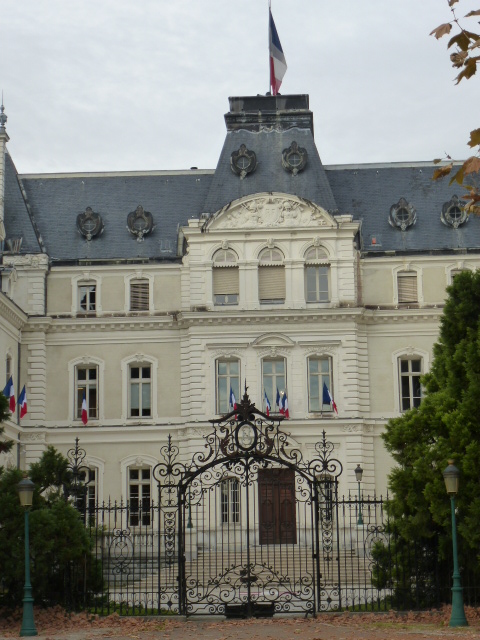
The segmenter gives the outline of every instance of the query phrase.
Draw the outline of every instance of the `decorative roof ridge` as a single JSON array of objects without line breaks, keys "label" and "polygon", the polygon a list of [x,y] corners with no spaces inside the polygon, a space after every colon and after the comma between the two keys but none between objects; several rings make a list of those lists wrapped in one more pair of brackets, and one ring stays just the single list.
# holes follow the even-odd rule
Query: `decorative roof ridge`
[{"label": "decorative roof ridge", "polygon": [[[363,163],[343,164],[323,164],[323,168],[326,170],[354,170],[396,168],[432,168],[448,164],[452,161],[443,161],[436,164],[432,161],[396,162]],[[463,164],[463,160],[453,161],[454,166],[459,166]]]},{"label": "decorative roof ridge", "polygon": [[85,178],[126,177],[155,176],[182,175],[214,175],[215,169],[189,169],[187,170],[154,170],[122,171],[90,172],[67,172],[45,173],[32,173],[18,174],[20,179],[58,179]]}]

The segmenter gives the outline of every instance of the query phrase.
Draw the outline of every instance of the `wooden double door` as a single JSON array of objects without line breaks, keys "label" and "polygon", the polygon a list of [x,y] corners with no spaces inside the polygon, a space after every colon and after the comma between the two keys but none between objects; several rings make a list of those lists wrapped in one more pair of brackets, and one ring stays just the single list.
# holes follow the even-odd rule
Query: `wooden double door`
[{"label": "wooden double door", "polygon": [[295,488],[295,471],[290,469],[263,469],[258,472],[259,533],[259,545],[280,544],[297,544],[297,538]]}]

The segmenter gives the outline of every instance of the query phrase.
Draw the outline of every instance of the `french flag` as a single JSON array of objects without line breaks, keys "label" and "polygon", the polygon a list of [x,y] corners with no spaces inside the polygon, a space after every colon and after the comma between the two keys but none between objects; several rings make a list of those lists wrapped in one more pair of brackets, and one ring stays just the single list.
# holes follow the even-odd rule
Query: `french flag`
[{"label": "french flag", "polygon": [[264,394],[265,396],[266,414],[268,417],[270,414],[271,409],[271,405],[265,390]]},{"label": "french flag", "polygon": [[85,425],[88,423],[88,413],[87,409],[86,396],[84,392],[82,403],[81,416],[82,423]]},{"label": "french flag", "polygon": [[26,389],[25,384],[19,396],[18,400],[18,404],[20,408],[20,418],[23,418],[27,413],[27,402]]},{"label": "french flag", "polygon": [[3,391],[3,395],[9,400],[9,409],[11,413],[15,412],[16,405],[14,388],[13,383],[12,377],[10,377]]},{"label": "french flag", "polygon": [[270,65],[270,79],[271,93],[275,96],[278,94],[282,81],[287,69],[286,61],[276,28],[273,18],[270,5],[269,8],[269,43]]},{"label": "french flag", "polygon": [[324,381],[323,390],[323,404],[327,404],[332,406],[333,410],[338,414],[338,412],[336,404],[325,382]]},{"label": "french flag", "polygon": [[285,416],[285,418],[289,419],[288,396],[287,398],[287,396],[286,390],[283,395],[280,399],[279,409],[281,414]]},{"label": "french flag", "polygon": [[236,398],[235,398],[232,387],[230,388],[229,405],[233,408],[231,409],[236,410],[237,408]]}]

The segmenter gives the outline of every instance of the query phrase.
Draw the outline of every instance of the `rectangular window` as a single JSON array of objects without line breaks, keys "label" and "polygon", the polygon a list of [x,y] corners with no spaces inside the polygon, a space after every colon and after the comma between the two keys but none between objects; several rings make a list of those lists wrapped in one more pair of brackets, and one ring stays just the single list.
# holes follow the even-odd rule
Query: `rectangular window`
[{"label": "rectangular window", "polygon": [[78,286],[78,309],[80,313],[95,313],[96,309],[96,285],[88,283],[83,283]]},{"label": "rectangular window", "polygon": [[325,383],[333,398],[331,358],[327,357],[310,357],[308,360],[308,403],[310,412],[331,412],[332,410],[330,403],[326,404],[323,403],[323,391]]},{"label": "rectangular window", "polygon": [[146,278],[140,280],[132,280],[130,283],[130,311],[149,311],[149,282]]},{"label": "rectangular window", "polygon": [[138,526],[140,525],[149,526],[151,523],[151,493],[150,468],[129,468],[129,484],[128,488],[129,496],[129,526]]},{"label": "rectangular window", "polygon": [[265,398],[265,392],[272,408],[274,412],[278,411],[278,401],[277,394],[284,395],[286,388],[286,366],[284,358],[279,358],[275,359],[264,359],[262,362],[262,379],[263,383],[262,398]]},{"label": "rectangular window", "polygon": [[399,303],[413,303],[418,302],[417,279],[417,272],[401,272],[397,274],[398,300]]},{"label": "rectangular window", "polygon": [[400,403],[401,411],[406,411],[412,408],[419,406],[421,401],[421,389],[420,378],[422,374],[422,358],[401,358],[399,362],[400,396]]},{"label": "rectangular window", "polygon": [[258,270],[259,286],[259,297],[260,303],[280,304],[284,303],[286,294],[285,279],[285,271],[283,266],[259,266]]},{"label": "rectangular window", "polygon": [[221,520],[222,524],[239,524],[240,520],[240,484],[238,480],[234,478],[225,479],[221,484]]},{"label": "rectangular window", "polygon": [[239,286],[239,274],[238,267],[213,267],[213,285],[214,305],[234,305],[238,304]]},{"label": "rectangular window", "polygon": [[145,366],[130,366],[130,408],[129,417],[151,417],[151,365]]},{"label": "rectangular window", "polygon": [[306,302],[329,302],[329,266],[308,266],[305,268],[306,280]]},{"label": "rectangular window", "polygon": [[78,511],[85,517],[85,521],[89,523],[94,523],[96,514],[97,488],[97,470],[94,468],[90,468],[81,472],[80,479],[82,490],[76,500],[75,505]]},{"label": "rectangular window", "polygon": [[83,400],[85,397],[87,408],[87,414],[89,419],[98,419],[98,366],[83,366],[76,368],[75,393],[76,406],[75,409],[75,415],[76,419],[81,419],[82,415],[82,406]]},{"label": "rectangular window", "polygon": [[230,412],[233,408],[230,403],[230,390],[232,390],[237,402],[240,402],[240,361],[235,359],[230,360],[226,359],[224,360],[217,360],[216,367],[217,412],[217,414],[225,414]]},{"label": "rectangular window", "polygon": [[9,354],[8,356],[7,354],[5,363],[6,367],[6,380],[5,382],[7,385],[9,380],[12,375],[12,358]]}]

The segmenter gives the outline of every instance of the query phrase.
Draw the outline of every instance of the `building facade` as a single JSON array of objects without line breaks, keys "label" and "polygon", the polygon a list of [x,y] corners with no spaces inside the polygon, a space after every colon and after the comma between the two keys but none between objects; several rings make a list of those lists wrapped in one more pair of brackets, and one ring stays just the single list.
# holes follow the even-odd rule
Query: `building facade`
[{"label": "building facade", "polygon": [[[17,443],[2,464],[27,468],[51,444],[64,454],[79,440],[87,455],[92,500],[151,498],[153,487],[152,471],[170,434],[186,461],[203,446],[203,437],[212,430],[208,421],[227,413],[246,388],[259,410],[276,412],[287,397],[289,416],[282,426],[307,460],[324,430],[345,470],[340,479],[340,494],[357,490],[354,470],[359,463],[364,468],[363,489],[366,494],[384,494],[391,462],[380,438],[386,421],[419,404],[421,397],[420,375],[429,369],[447,288],[458,271],[480,267],[480,221],[466,218],[454,186],[432,180],[432,163],[323,166],[317,150],[307,95],[230,98],[226,137],[216,170],[206,170],[27,175],[18,173],[8,151],[5,113],[0,122],[0,206],[2,245],[2,291],[0,295],[0,376],[13,379],[17,395],[25,384],[29,411],[21,421],[18,412],[5,424],[5,436]],[[325,399],[326,388],[337,407]]]}]

